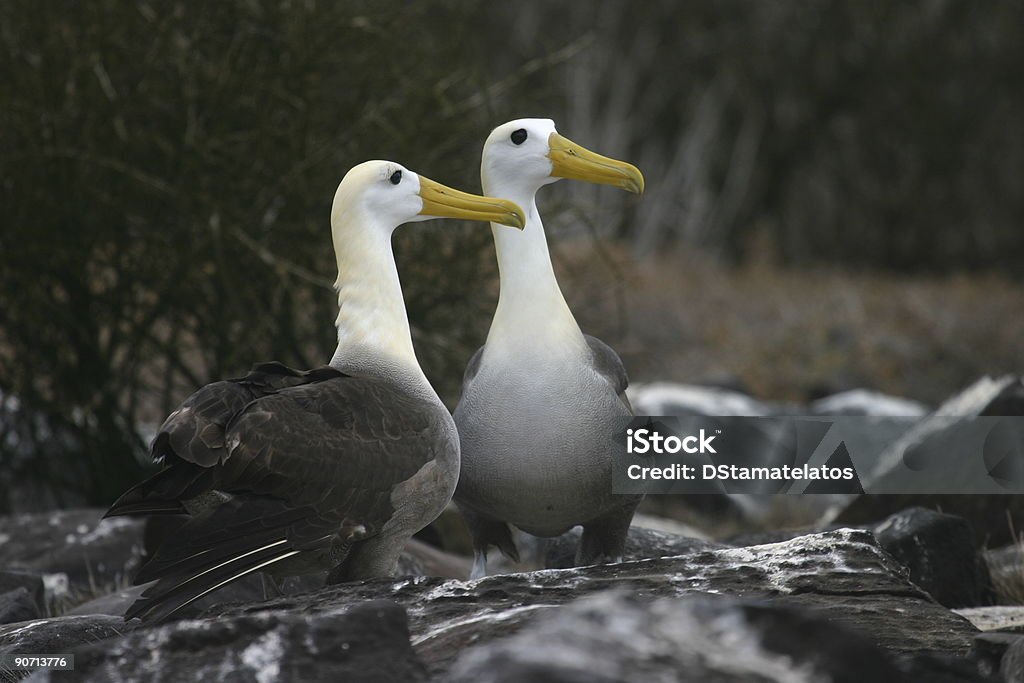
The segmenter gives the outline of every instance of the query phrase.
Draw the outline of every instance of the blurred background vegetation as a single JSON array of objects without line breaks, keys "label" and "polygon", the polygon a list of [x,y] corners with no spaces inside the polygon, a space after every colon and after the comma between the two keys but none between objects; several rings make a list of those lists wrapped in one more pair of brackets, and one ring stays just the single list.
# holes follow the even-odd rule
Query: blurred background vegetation
[{"label": "blurred background vegetation", "polygon": [[[348,167],[370,158],[392,158],[443,182],[475,190],[481,142],[492,126],[519,116],[554,117],[562,133],[597,151],[633,161],[645,171],[649,191],[642,201],[602,188],[562,183],[541,198],[564,288],[583,326],[619,348],[636,380],[725,381],[770,398],[804,400],[817,393],[863,385],[935,402],[981,373],[1022,370],[1024,206],[1020,183],[1024,167],[1024,8],[1013,2],[816,0],[776,2],[528,2],[497,4],[455,0],[409,3],[228,0],[217,3],[122,1],[47,3],[14,0],[0,4],[0,198],[0,510],[108,502],[141,476],[147,439],[166,413],[198,386],[271,358],[304,368],[327,361],[334,348],[334,277],[328,219],[333,191]],[[496,295],[494,254],[486,227],[445,223],[400,231],[395,242],[421,363],[445,400],[455,401],[463,366],[486,332]]]}]

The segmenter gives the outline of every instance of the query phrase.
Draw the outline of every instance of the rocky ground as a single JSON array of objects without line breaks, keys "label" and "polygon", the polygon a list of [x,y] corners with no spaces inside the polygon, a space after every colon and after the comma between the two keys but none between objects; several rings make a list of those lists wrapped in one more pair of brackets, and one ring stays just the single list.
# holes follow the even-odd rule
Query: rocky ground
[{"label": "rocky ground", "polygon": [[[219,680],[488,681],[733,681],[996,680],[1016,659],[1002,653],[1024,651],[1024,607],[994,607],[991,576],[965,519],[919,508],[899,513],[871,529],[844,529],[801,535],[776,543],[733,546],[634,528],[627,560],[616,565],[503,574],[480,580],[417,576],[324,587],[299,586],[287,597],[263,601],[255,586],[237,587],[176,622],[153,627],[124,622],[119,615],[139,590],[126,586],[144,546],[142,524],[97,523],[100,510],[69,511],[57,516],[24,515],[1,520],[0,529],[9,539],[0,549],[6,571],[0,575],[0,614],[8,624],[0,627],[0,653],[74,653],[76,672],[38,673],[29,680],[144,681]],[[26,561],[17,560],[24,548],[15,539],[61,523],[75,526],[33,541],[36,553]],[[438,553],[416,546],[408,560],[412,568]],[[102,586],[118,589],[69,609],[73,599],[103,592]]]},{"label": "rocky ground", "polygon": [[[120,615],[140,591],[130,579],[160,529],[134,520],[100,520],[102,510],[90,509],[0,517],[0,654],[66,653],[75,655],[75,672],[36,672],[31,681],[350,681],[519,682],[728,681],[1024,681],[1024,567],[1024,556],[1011,531],[1024,527],[1020,496],[843,496],[807,506],[819,515],[813,528],[787,529],[767,524],[762,500],[688,500],[695,521],[715,510],[749,522],[729,535],[643,515],[632,530],[627,555],[621,564],[576,568],[567,565],[576,536],[570,533],[547,548],[547,569],[503,573],[475,581],[465,581],[469,563],[438,533],[410,544],[398,578],[328,586],[316,577],[288,584],[286,597],[265,600],[258,581],[234,585],[192,607],[180,620],[152,627],[124,621]],[[974,414],[1015,409],[1022,384],[1014,378],[975,389]],[[12,681],[26,676],[26,672],[3,672]]]}]

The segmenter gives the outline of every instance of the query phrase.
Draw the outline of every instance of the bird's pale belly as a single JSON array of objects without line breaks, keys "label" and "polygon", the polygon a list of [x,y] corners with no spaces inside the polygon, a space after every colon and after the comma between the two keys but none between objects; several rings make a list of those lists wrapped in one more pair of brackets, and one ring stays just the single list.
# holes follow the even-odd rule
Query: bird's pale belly
[{"label": "bird's pale belly", "polygon": [[573,382],[562,386],[525,387],[494,382],[464,396],[455,414],[462,446],[462,467],[456,499],[483,514],[512,524],[538,536],[557,535],[576,525],[596,518],[622,503],[611,491],[613,455],[617,446],[614,438],[620,419],[629,414],[612,390],[604,383]]}]

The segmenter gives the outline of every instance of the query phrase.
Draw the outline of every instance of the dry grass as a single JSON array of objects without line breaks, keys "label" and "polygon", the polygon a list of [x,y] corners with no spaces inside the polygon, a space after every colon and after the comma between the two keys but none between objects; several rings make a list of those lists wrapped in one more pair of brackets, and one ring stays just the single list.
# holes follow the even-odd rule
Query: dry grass
[{"label": "dry grass", "polygon": [[639,263],[623,249],[601,247],[579,240],[555,246],[563,290],[584,329],[605,339],[620,352],[634,381],[671,380],[686,382],[731,380],[765,399],[802,401],[827,392],[862,386],[935,404],[983,374],[1024,372],[1024,285],[996,275],[901,276],[851,272],[836,269],[786,270],[764,263],[737,268],[726,267],[698,253],[670,252]]},{"label": "dry grass", "polygon": [[990,571],[992,586],[996,596],[996,603],[1000,605],[1024,605],[1024,559],[1018,555],[1015,559],[1006,561],[997,567],[990,566]]}]

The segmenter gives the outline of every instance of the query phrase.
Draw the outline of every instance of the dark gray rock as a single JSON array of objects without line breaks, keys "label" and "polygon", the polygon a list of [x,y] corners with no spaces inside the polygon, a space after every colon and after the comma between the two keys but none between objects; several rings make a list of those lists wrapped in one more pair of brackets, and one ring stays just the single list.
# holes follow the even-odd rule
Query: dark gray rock
[{"label": "dark gray rock", "polygon": [[0,571],[0,593],[4,593],[21,588],[25,589],[40,611],[44,609],[44,586],[43,577],[36,573],[12,570],[10,571]]},{"label": "dark gray rock", "polygon": [[988,681],[973,660],[936,653],[894,655],[878,647],[870,636],[837,623],[828,610],[799,610],[776,604],[714,596],[692,596],[680,599],[663,598],[653,601],[615,590],[582,600],[529,623],[519,634],[473,648],[464,653],[443,680],[452,683],[513,683],[517,681],[623,683],[638,680],[660,682],[830,681],[836,683],[871,681],[901,682]]},{"label": "dark gray rock", "polygon": [[458,660],[445,680],[454,683],[514,683],[520,681],[620,683],[631,681],[665,682],[830,681],[834,682],[897,681],[902,676],[887,654],[866,637],[832,621],[824,614],[753,601],[710,596],[650,600],[617,591],[589,597],[537,620],[515,636],[470,649]]},{"label": "dark gray rock", "polygon": [[0,517],[0,567],[42,575],[47,591],[47,598],[58,605],[72,604],[129,583],[128,577],[135,571],[142,553],[142,521],[128,518],[115,518],[101,521],[103,509],[78,509],[42,513],[20,514]]},{"label": "dark gray rock", "polygon": [[0,594],[0,624],[6,624],[34,619],[40,617],[40,609],[32,594],[24,587],[19,587],[4,593]]},{"label": "dark gray rock", "polygon": [[916,653],[897,656],[897,664],[904,673],[903,682],[912,683],[1003,683],[1002,678],[982,669],[985,665],[978,661],[976,657],[965,658],[939,653]]},{"label": "dark gray rock", "polygon": [[741,547],[755,545],[762,545],[787,541],[815,532],[812,531],[796,529],[783,529],[781,530],[752,531],[735,534],[729,537],[724,541],[728,546],[735,547]]},{"label": "dark gray rock", "polygon": [[[562,612],[565,604],[614,589],[644,600],[675,600],[695,595],[726,595],[741,599],[744,623],[757,625],[757,614],[766,614],[758,647],[779,657],[786,643],[765,643],[773,631],[792,633],[817,630],[822,613],[838,628],[865,634],[884,655],[883,660],[905,671],[951,656],[952,666],[971,669],[976,630],[969,622],[944,608],[906,578],[906,569],[880,548],[869,531],[839,530],[756,547],[700,549],[681,537],[641,531],[634,538],[636,553],[670,555],[618,564],[492,576],[475,582],[421,577],[341,584],[274,600],[208,607],[200,619],[187,619],[161,626],[126,624],[117,616],[83,615],[43,619],[0,627],[0,652],[73,652],[76,656],[76,680],[220,680],[218,672],[228,672],[242,680],[278,672],[281,680],[353,680],[356,671],[371,672],[365,680],[424,680],[419,660],[434,675],[444,674],[461,653],[528,628],[533,619]],[[372,614],[359,613],[359,602],[387,599],[407,609],[412,639],[404,629],[403,611],[391,605],[366,607]],[[731,603],[710,603],[699,612],[713,622],[714,604],[722,605],[724,624],[737,614]],[[845,660],[822,643],[820,669],[826,670],[831,659]]]},{"label": "dark gray rock", "polygon": [[[1014,375],[995,379],[985,377],[949,400],[894,442],[880,458],[877,469],[864,477],[866,486],[878,494],[861,495],[823,522],[845,525],[873,524],[903,509],[914,506],[926,507],[965,518],[972,526],[977,547],[1001,546],[1014,542],[1013,529],[1024,529],[1024,495],[1006,495],[1015,491],[1024,465],[1019,457],[1007,458],[1003,464],[1011,472],[1002,479],[977,475],[994,464],[963,456],[962,449],[950,448],[946,439],[950,426],[958,423],[957,418],[981,418],[1024,415],[1024,380]],[[1005,423],[1004,435],[1012,441],[1021,436]],[[956,493],[938,494],[930,492],[948,490],[956,487]],[[959,495],[962,493],[984,493],[993,495]],[[1024,444],[1017,443],[1018,456]]]},{"label": "dark gray rock", "polygon": [[982,672],[991,675],[999,671],[1002,660],[1010,645],[1024,638],[1024,636],[1010,633],[991,632],[979,634],[975,640],[976,659]]},{"label": "dark gray rock", "polygon": [[994,495],[898,494],[878,495],[866,494],[859,497],[835,517],[833,524],[853,526],[868,526],[877,524],[889,516],[911,507],[920,507],[963,518],[970,524],[977,548],[1004,546],[1014,542],[1013,529],[1024,529],[1024,496],[1014,495]]},{"label": "dark gray rock", "polygon": [[962,518],[918,507],[914,507],[891,516],[873,529],[880,545],[910,570],[909,579],[933,596],[940,604],[952,608],[983,605],[992,603],[991,583],[985,563],[976,551],[973,532],[969,524]]},{"label": "dark gray rock", "polygon": [[[623,560],[628,561],[675,556],[724,547],[726,546],[712,542],[640,527],[632,527],[629,531]],[[552,540],[548,546],[546,557],[546,567],[554,570],[574,567],[575,554],[582,532],[580,528],[576,528]]]},{"label": "dark gray rock", "polygon": [[[984,420],[998,416],[1020,416],[1024,407],[1024,380],[1014,375],[994,379],[985,377],[943,403],[931,414],[915,423],[881,453],[871,472],[861,472],[861,478],[868,489],[878,494],[993,494],[1024,493],[1024,463],[1020,452],[1024,435],[1014,422]],[[1002,464],[987,459],[990,454],[966,453],[963,444],[974,444],[973,439],[984,437],[986,452],[990,437],[998,436],[999,447],[1016,452]],[[951,447],[951,443],[960,443],[961,447]]]},{"label": "dark gray rock", "polygon": [[[393,602],[380,600],[351,605],[346,610],[305,615],[300,613],[272,612],[203,621],[187,620],[154,628],[141,629],[116,640],[81,645],[71,650],[75,657],[75,680],[84,682],[175,683],[182,681],[279,681],[377,683],[396,681],[415,683],[427,680],[427,672],[410,645],[406,612]],[[64,680],[60,674],[38,673],[30,681]]]},{"label": "dark gray rock", "polygon": [[941,607],[905,577],[905,569],[879,548],[870,532],[843,530],[805,536],[769,546],[708,550],[682,556],[579,568],[493,576],[476,581],[457,581],[422,578],[371,581],[327,587],[315,593],[206,612],[207,617],[234,616],[270,611],[312,614],[336,611],[355,601],[377,598],[392,599],[408,608],[414,647],[432,672],[443,672],[463,649],[515,632],[534,617],[554,612],[559,605],[616,587],[651,598],[675,598],[697,593],[713,593],[760,599],[787,607],[826,609],[834,622],[871,634],[873,642],[892,654],[934,653],[965,657],[971,654],[976,630],[966,620]]},{"label": "dark gray rock", "polygon": [[[881,547],[907,568],[911,580],[929,593],[942,605],[952,608],[986,605],[993,603],[994,597],[988,566],[976,547],[973,531],[969,523],[962,518],[919,507],[912,507],[893,514],[880,523],[862,527],[874,533]],[[741,546],[786,541],[806,533],[802,531],[780,530],[737,534],[726,540],[730,545]]]},{"label": "dark gray rock", "polygon": [[73,647],[80,644],[100,641],[118,636],[133,629],[135,625],[127,624],[119,617],[99,615],[44,618],[0,626],[0,654],[53,653],[67,653]]},{"label": "dark gray rock", "polygon": [[1006,683],[1024,683],[1024,638],[1020,638],[1009,645],[1002,659],[1000,667],[1000,672]]}]

